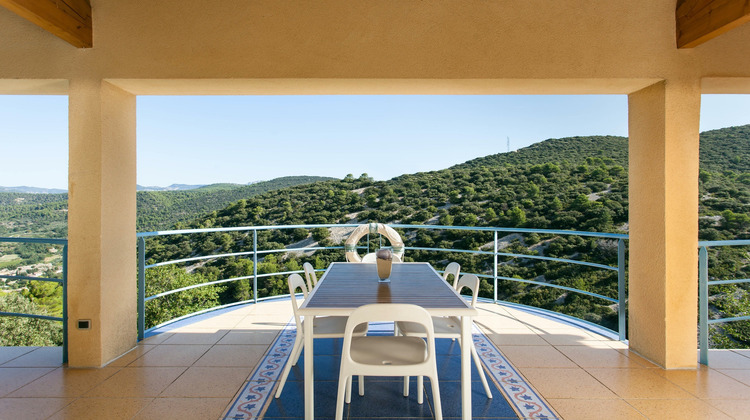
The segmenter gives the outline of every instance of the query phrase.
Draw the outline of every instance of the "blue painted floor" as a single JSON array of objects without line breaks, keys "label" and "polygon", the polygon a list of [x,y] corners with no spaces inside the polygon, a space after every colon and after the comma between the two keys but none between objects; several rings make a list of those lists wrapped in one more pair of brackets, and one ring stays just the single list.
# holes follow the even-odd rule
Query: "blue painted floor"
[{"label": "blue painted floor", "polygon": [[[424,378],[426,393],[423,404],[417,404],[416,378],[411,379],[409,398],[402,396],[403,377],[365,377],[365,395],[361,397],[357,394],[358,379],[354,379],[351,404],[345,404],[344,419],[421,419],[434,417],[433,401],[429,379]],[[343,339],[315,339],[315,419],[333,419],[335,414],[338,374]],[[460,386],[460,347],[457,342],[449,339],[437,339],[436,349],[443,417],[447,419],[458,419],[461,415]],[[304,419],[304,353],[291,371],[280,398],[269,398],[263,420]],[[472,414],[474,419],[519,419],[488,374],[488,379],[493,395],[493,399],[488,399],[472,361]],[[392,324],[380,326],[371,324],[367,335],[392,335]]]}]

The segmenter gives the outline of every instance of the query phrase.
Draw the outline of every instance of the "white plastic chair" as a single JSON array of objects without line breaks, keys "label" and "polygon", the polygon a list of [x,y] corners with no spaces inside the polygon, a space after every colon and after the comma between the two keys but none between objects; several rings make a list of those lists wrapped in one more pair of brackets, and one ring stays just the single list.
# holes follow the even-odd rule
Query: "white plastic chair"
[{"label": "white plastic chair", "polygon": [[[274,398],[279,398],[281,394],[286,381],[292,366],[296,365],[304,345],[303,328],[303,321],[298,313],[298,306],[295,293],[297,289],[301,289],[306,299],[308,294],[305,282],[299,274],[291,274],[288,279],[288,283],[295,321],[297,329],[294,345],[281,377],[279,385]],[[328,317],[313,318],[313,338],[340,338],[344,336],[344,331],[347,321],[347,317],[341,316],[328,316]],[[353,332],[354,335],[361,336],[365,335],[367,331],[367,323],[357,327]],[[363,386],[363,378],[360,377],[360,393],[364,393]]]},{"label": "white plastic chair", "polygon": [[304,273],[306,280],[308,290],[312,290],[316,286],[317,282],[317,276],[313,267],[309,262],[303,264]]},{"label": "white plastic chair", "polygon": [[[336,420],[341,420],[343,416],[344,400],[346,390],[346,403],[350,402],[350,383],[353,375],[377,376],[426,376],[430,378],[436,419],[442,420],[442,412],[439,389],[434,338],[435,334],[431,317],[425,309],[416,305],[402,304],[372,304],[360,307],[352,312],[346,324],[339,379],[336,412]],[[394,336],[376,336],[354,337],[357,326],[372,321],[400,321],[412,323],[423,327],[426,340],[418,337]],[[422,404],[422,389],[419,393],[419,403]]]},{"label": "white plastic chair", "polygon": [[460,265],[456,262],[450,262],[446,267],[443,274],[443,279],[448,281],[450,275],[453,275],[453,286],[455,290],[458,285],[459,276],[460,272]]},{"label": "white plastic chair", "polygon": [[[436,338],[444,338],[459,339],[460,342],[461,334],[461,321],[456,317],[432,317],[433,326]],[[475,274],[465,274],[458,282],[457,290],[459,294],[463,287],[469,288],[472,292],[471,306],[475,307],[478,295],[480,280]],[[424,337],[425,335],[422,327],[418,324],[406,322],[397,322],[395,328],[398,333],[405,336],[420,337]],[[492,395],[483,369],[474,345],[473,341],[469,343],[471,354],[478,371],[488,398],[492,399]],[[408,391],[408,375],[404,379],[404,386]],[[418,386],[422,389],[422,378],[418,378]],[[460,344],[463,350],[464,342]]]}]

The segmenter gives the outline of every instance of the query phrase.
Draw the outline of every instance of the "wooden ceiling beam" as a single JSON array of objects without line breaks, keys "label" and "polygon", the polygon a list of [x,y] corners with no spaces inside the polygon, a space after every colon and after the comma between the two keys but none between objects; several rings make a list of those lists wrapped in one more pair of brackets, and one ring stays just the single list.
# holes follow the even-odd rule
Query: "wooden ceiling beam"
[{"label": "wooden ceiling beam", "polygon": [[699,45],[749,21],[750,21],[750,0],[678,0],[676,10],[677,48],[691,48]]},{"label": "wooden ceiling beam", "polygon": [[89,0],[0,0],[0,5],[48,31],[78,48],[89,48],[93,46],[92,12]]}]

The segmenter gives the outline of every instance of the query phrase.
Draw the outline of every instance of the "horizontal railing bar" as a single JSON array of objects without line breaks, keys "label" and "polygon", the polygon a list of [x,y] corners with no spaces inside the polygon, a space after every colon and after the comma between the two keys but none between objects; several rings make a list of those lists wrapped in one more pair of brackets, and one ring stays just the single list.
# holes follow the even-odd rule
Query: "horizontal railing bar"
[{"label": "horizontal railing bar", "polygon": [[726,323],[727,322],[741,321],[750,320],[750,315],[747,316],[735,317],[722,318],[718,319],[710,319],[708,320],[708,324]]},{"label": "horizontal railing bar", "polygon": [[[201,287],[213,285],[235,281],[240,280],[254,278],[251,274],[250,276],[244,276],[218,280],[209,282],[192,285],[177,289],[175,289],[150,296],[145,298],[145,302],[153,299],[163,297],[175,293],[179,292],[193,289]],[[259,274],[257,278],[265,277],[269,277],[279,275],[287,275],[297,273],[303,273],[303,270],[298,270],[296,271],[292,271],[280,272],[265,274]]]},{"label": "horizontal railing bar", "polygon": [[13,280],[20,280],[41,281],[54,282],[62,284],[63,280],[62,279],[52,278],[48,278],[34,277],[26,276],[4,275],[0,274],[0,278],[5,278]]},{"label": "horizontal railing bar", "polygon": [[[204,256],[191,257],[183,259],[173,260],[147,265],[143,268],[152,268],[162,266],[194,261],[228,257],[246,255],[252,255],[254,251],[244,251],[244,252],[220,254],[216,254]],[[262,250],[258,250],[258,254],[268,254],[278,252],[303,252],[306,250],[316,250],[339,249],[344,249],[344,246],[334,246],[332,247],[312,247],[308,248],[286,249]],[[357,247],[360,248],[367,248],[365,247]]]},{"label": "horizontal railing bar", "polygon": [[[619,268],[606,265],[583,261],[557,258],[524,254],[508,253],[498,252],[497,255],[511,257],[533,259],[560,262],[581,265],[610,270],[617,271]],[[467,250],[434,248],[410,247],[405,247],[406,250],[417,250],[428,251],[445,252],[468,253],[483,255],[494,255],[494,251],[485,251]]]},{"label": "horizontal railing bar", "polygon": [[587,232],[567,230],[547,230],[541,229],[519,228],[482,227],[453,226],[437,225],[418,225],[396,224],[388,224],[391,228],[412,229],[452,230],[480,231],[493,232],[536,233],[554,235],[558,234],[565,235],[599,237],[617,239],[629,239],[628,234],[623,234],[600,232]]},{"label": "horizontal railing bar", "polygon": [[699,241],[698,244],[699,247],[707,247],[728,246],[735,246],[750,245],[750,240],[724,240],[722,241]]},{"label": "horizontal railing bar", "polygon": [[26,238],[4,237],[0,237],[0,242],[6,242],[29,243],[50,244],[65,245],[68,243],[68,239],[48,238]]},{"label": "horizontal railing bar", "polygon": [[619,303],[618,300],[594,293],[582,290],[564,286],[559,285],[528,280],[508,277],[498,276],[498,279],[506,280],[543,286],[555,288],[582,294],[613,302],[614,303]]},{"label": "horizontal railing bar", "polygon": [[706,283],[710,286],[714,285],[729,284],[733,284],[746,283],[750,282],[750,279],[733,279],[731,280],[719,280],[709,281]]},{"label": "horizontal railing bar", "polygon": [[0,316],[9,316],[22,317],[40,319],[48,320],[53,321],[63,321],[63,318],[43,315],[39,315],[20,313],[4,312],[0,312]]},{"label": "horizontal railing bar", "polygon": [[160,231],[145,232],[137,233],[136,237],[145,237],[162,236],[183,234],[204,233],[239,231],[267,230],[284,229],[292,229],[301,228],[310,229],[324,227],[322,228],[341,227],[351,227],[356,228],[360,224],[312,224],[308,225],[279,225],[257,226],[232,227],[220,228],[188,229]]}]

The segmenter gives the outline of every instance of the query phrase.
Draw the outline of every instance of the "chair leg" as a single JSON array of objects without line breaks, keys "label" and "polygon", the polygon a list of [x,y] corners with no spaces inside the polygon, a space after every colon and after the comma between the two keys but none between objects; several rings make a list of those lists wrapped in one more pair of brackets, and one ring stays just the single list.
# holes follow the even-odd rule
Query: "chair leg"
[{"label": "chair leg", "polygon": [[295,366],[301,352],[301,348],[303,347],[303,341],[301,335],[302,334],[298,334],[295,340],[292,350],[282,373],[277,391],[274,398],[279,398],[281,394],[291,369],[294,364]]},{"label": "chair leg", "polygon": [[435,411],[435,420],[442,420],[442,410],[440,394],[438,382],[437,373],[435,373],[430,379],[432,389],[434,409]]},{"label": "chair leg", "polygon": [[405,376],[404,379],[403,391],[403,395],[404,397],[408,397],[410,392],[409,389],[409,376]]},{"label": "chair leg", "polygon": [[417,394],[418,404],[423,404],[424,387],[423,384],[423,376],[419,375],[417,381]]},{"label": "chair leg", "polygon": [[350,404],[351,402],[351,394],[352,386],[353,376],[349,376],[346,380],[346,396],[345,403]]},{"label": "chair leg", "polygon": [[479,375],[488,398],[489,399],[493,399],[492,394],[487,381],[482,365],[475,347],[472,341],[471,346],[471,351],[472,357],[478,370]]},{"label": "chair leg", "polygon": [[358,379],[359,396],[364,396],[365,391],[364,388],[364,376],[359,374]]},{"label": "chair leg", "polygon": [[338,420],[343,420],[343,416],[345,395],[347,391],[346,387],[350,377],[349,375],[342,371],[339,376],[338,386],[337,391],[337,397],[335,419]]}]

